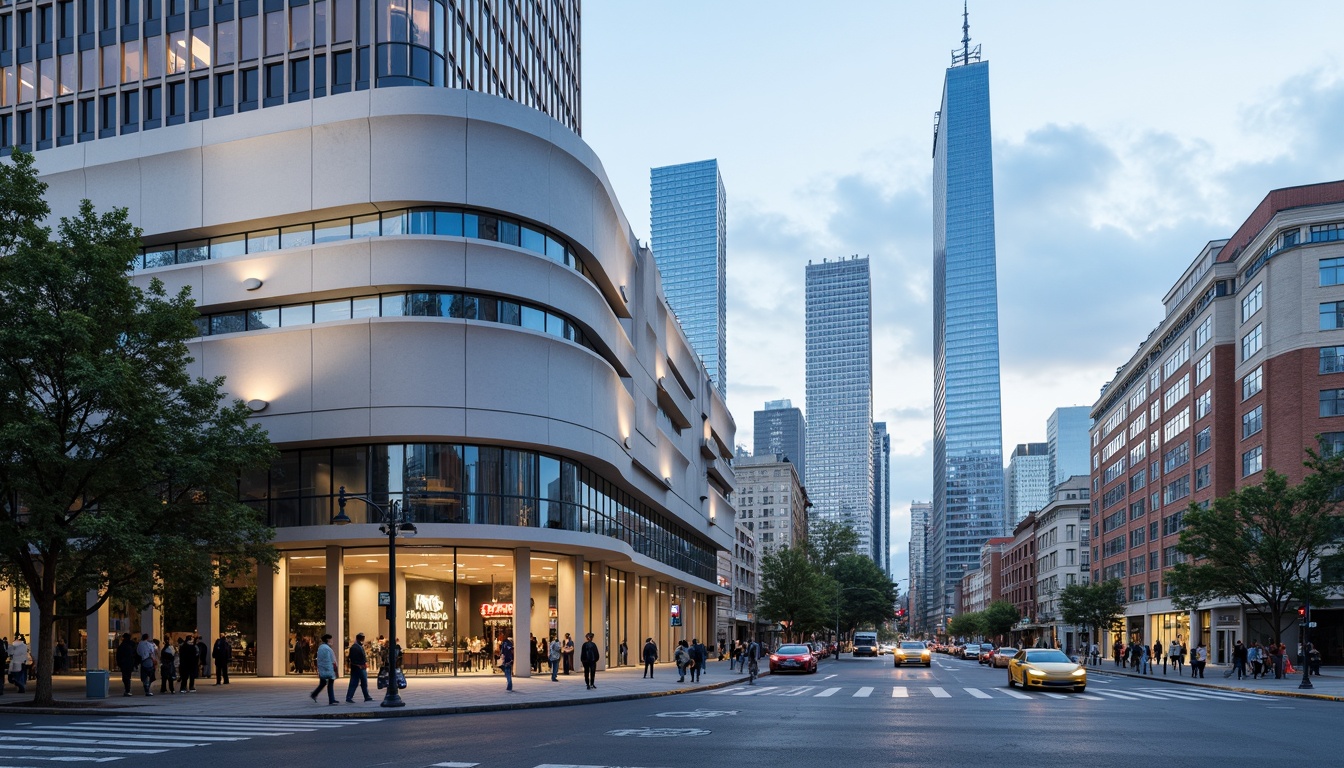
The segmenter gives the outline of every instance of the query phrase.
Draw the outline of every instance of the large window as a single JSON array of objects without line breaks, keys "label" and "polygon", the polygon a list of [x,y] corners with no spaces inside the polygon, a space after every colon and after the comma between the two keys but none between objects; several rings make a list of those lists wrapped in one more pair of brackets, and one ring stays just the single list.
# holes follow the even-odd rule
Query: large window
[{"label": "large window", "polygon": [[1196,364],[1196,375],[1195,384],[1201,383],[1211,375],[1211,360],[1212,352],[1204,355]]},{"label": "large window", "polygon": [[1319,330],[1325,330],[1344,328],[1344,301],[1338,301],[1334,302],[1327,302],[1319,304]]},{"label": "large window", "polygon": [[1242,384],[1242,397],[1243,401],[1260,392],[1262,388],[1262,382],[1263,366],[1259,366],[1244,378]]},{"label": "large window", "polygon": [[1181,366],[1188,362],[1190,355],[1190,340],[1187,338],[1163,364],[1163,380],[1168,379],[1178,371]]},{"label": "large window", "polygon": [[1195,409],[1195,420],[1203,418],[1209,414],[1211,410],[1211,390],[1207,390],[1196,398]]},{"label": "large window", "polygon": [[1242,360],[1245,361],[1260,351],[1262,347],[1262,342],[1263,324],[1257,324],[1252,330],[1242,337],[1241,346]]},{"label": "large window", "polygon": [[1344,346],[1319,347],[1319,373],[1323,374],[1344,372]]},{"label": "large window", "polygon": [[1242,438],[1244,439],[1253,435],[1261,431],[1263,427],[1263,405],[1257,405],[1255,408],[1244,414],[1242,419],[1243,423]]},{"label": "large window", "polygon": [[[1344,238],[1344,223],[1337,223],[1339,222],[1311,226],[1309,236],[1311,242],[1324,242],[1337,241]],[[1342,261],[1339,259],[1327,259],[1322,261],[1322,265],[1326,261]],[[1323,281],[1321,285],[1327,285]],[[1337,283],[1329,283],[1333,285]]]},{"label": "large window", "polygon": [[1196,456],[1206,451],[1211,447],[1211,427],[1206,427],[1195,434],[1195,450]]},{"label": "large window", "polygon": [[1183,442],[1165,453],[1163,459],[1163,473],[1168,473],[1188,463],[1190,459],[1190,444],[1187,442]]},{"label": "large window", "polygon": [[1262,458],[1263,450],[1261,446],[1257,446],[1242,454],[1242,473],[1243,477],[1262,471]]},{"label": "large window", "polygon": [[[1344,258],[1337,257],[1333,258],[1321,259],[1319,263],[1319,285],[1323,287],[1344,284]],[[1336,227],[1333,231],[1335,235],[1334,239],[1338,239],[1339,225],[1330,225]],[[1312,239],[1315,241],[1317,232],[1316,227],[1312,227]]]},{"label": "large window", "polygon": [[1321,390],[1319,394],[1319,415],[1323,417],[1344,416],[1344,389],[1329,389],[1327,390]]},{"label": "large window", "polygon": [[1170,504],[1188,496],[1190,493],[1190,478],[1188,474],[1182,477],[1165,486],[1163,490],[1163,505]]},{"label": "large window", "polygon": [[1196,349],[1201,348],[1211,340],[1213,318],[1211,314],[1200,323],[1196,330]]},{"label": "large window", "polygon": [[1242,299],[1241,306],[1241,322],[1246,322],[1257,312],[1261,309],[1262,305],[1263,283],[1259,283]]}]

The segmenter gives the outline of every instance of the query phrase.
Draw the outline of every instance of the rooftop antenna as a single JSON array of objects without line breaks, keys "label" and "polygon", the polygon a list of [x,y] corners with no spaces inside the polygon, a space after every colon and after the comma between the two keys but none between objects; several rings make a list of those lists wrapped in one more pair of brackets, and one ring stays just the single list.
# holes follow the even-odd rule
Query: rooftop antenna
[{"label": "rooftop antenna", "polygon": [[963,46],[960,52],[952,50],[952,62],[953,66],[969,64],[972,60],[979,63],[981,50],[978,44],[973,50],[970,46],[968,0],[964,0],[963,7],[963,36],[962,40]]}]

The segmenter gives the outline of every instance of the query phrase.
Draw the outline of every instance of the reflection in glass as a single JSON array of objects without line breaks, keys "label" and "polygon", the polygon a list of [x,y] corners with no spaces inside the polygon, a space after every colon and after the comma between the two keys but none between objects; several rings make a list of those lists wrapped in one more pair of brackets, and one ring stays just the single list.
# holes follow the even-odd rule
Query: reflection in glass
[{"label": "reflection in glass", "polygon": [[314,225],[314,243],[320,243],[341,241],[350,239],[350,219],[336,219]]},{"label": "reflection in glass", "polygon": [[281,228],[281,248],[302,247],[314,244],[313,225],[304,224]]},{"label": "reflection in glass", "polygon": [[317,303],[313,304],[314,312],[314,321],[318,323],[350,319],[351,315],[351,303],[349,299],[337,300]]},{"label": "reflection in glass", "polygon": [[247,237],[247,252],[251,254],[273,251],[280,248],[280,235],[278,229],[269,229],[249,233]]},{"label": "reflection in glass", "polygon": [[281,308],[281,322],[282,326],[295,326],[309,324],[313,323],[313,305],[309,304],[285,306]]},{"label": "reflection in glass", "polygon": [[246,254],[247,250],[246,235],[231,235],[227,236],[212,238],[210,242],[210,258],[215,259],[234,257]]},{"label": "reflection in glass", "polygon": [[356,318],[375,317],[379,316],[379,297],[363,297],[352,300],[352,317]]},{"label": "reflection in glass", "polygon": [[275,328],[280,326],[280,312],[279,308],[267,308],[263,309],[249,310],[247,320],[247,330],[254,330]]}]

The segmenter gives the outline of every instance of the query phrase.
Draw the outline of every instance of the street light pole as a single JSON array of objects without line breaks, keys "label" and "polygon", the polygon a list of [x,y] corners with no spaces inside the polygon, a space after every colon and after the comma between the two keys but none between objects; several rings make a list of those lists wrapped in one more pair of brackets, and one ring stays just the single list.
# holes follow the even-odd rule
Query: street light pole
[{"label": "street light pole", "polygon": [[1301,635],[1300,649],[1303,672],[1302,680],[1299,685],[1299,689],[1310,689],[1314,688],[1310,678],[1310,669],[1311,665],[1309,644],[1311,621],[1310,588],[1311,584],[1311,571],[1310,556],[1308,556],[1306,567],[1306,579],[1307,587],[1304,597],[1304,608]]},{"label": "street light pole", "polygon": [[387,653],[388,682],[384,699],[380,706],[389,708],[404,707],[405,703],[400,696],[397,678],[397,667],[399,659],[396,625],[396,541],[399,533],[410,538],[418,532],[415,526],[408,520],[403,519],[399,500],[392,500],[386,509],[366,497],[347,495],[344,486],[340,486],[338,497],[339,513],[331,519],[333,524],[344,525],[352,522],[345,512],[345,507],[348,500],[360,501],[377,510],[382,518],[380,530],[388,535],[389,581],[387,616],[389,627]]}]

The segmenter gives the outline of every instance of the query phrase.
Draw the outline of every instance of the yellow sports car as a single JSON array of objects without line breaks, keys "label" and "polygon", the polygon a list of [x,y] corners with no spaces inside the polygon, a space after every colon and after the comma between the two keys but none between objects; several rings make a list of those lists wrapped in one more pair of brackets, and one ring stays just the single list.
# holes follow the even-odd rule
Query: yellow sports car
[{"label": "yellow sports car", "polygon": [[922,664],[927,667],[931,667],[931,653],[925,643],[917,641],[903,641],[897,645],[893,652],[894,667],[899,667],[905,664]]},{"label": "yellow sports car", "polygon": [[1023,688],[1070,688],[1076,692],[1084,692],[1087,683],[1086,670],[1057,649],[1044,649],[1030,648],[1019,651],[1008,664],[1008,684],[1010,688],[1020,683]]}]

